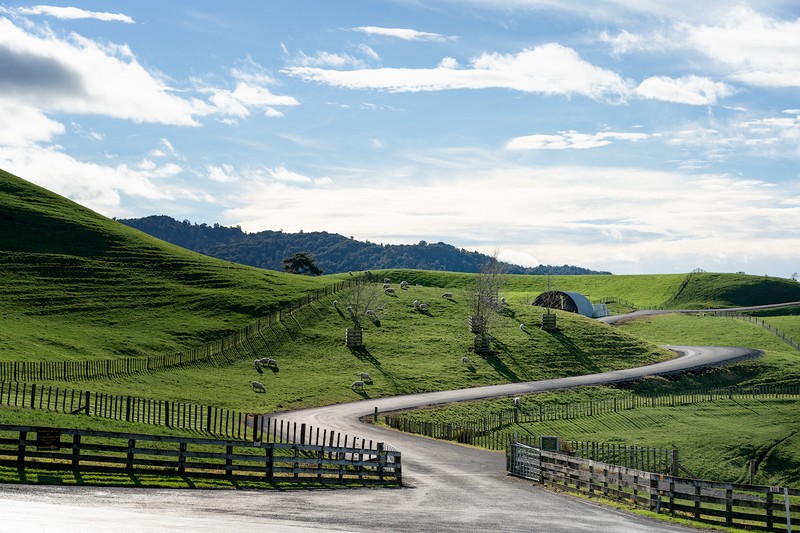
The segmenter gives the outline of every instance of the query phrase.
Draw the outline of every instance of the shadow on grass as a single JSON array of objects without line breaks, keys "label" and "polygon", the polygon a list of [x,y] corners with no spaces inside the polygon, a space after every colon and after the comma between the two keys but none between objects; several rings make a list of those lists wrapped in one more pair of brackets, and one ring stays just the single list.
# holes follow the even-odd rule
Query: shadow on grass
[{"label": "shadow on grass", "polygon": [[549,331],[550,335],[564,347],[570,355],[574,357],[577,361],[581,363],[586,370],[589,370],[594,373],[602,372],[602,369],[578,346],[568,337],[559,330],[545,330]]},{"label": "shadow on grass", "polygon": [[[497,352],[492,352],[486,353],[477,353],[482,357],[496,372],[512,382],[519,382],[520,380],[516,373],[509,368],[501,359],[497,357]],[[493,342],[503,348],[505,345],[493,338]]]}]

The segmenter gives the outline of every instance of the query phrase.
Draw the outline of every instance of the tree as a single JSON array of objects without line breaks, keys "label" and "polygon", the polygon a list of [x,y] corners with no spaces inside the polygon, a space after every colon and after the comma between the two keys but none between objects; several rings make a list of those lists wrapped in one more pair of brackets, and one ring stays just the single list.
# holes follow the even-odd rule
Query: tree
[{"label": "tree", "polygon": [[471,308],[470,325],[472,333],[475,334],[475,345],[476,351],[488,351],[489,347],[490,334],[493,323],[501,307],[499,296],[499,292],[502,288],[505,276],[504,264],[497,259],[498,253],[496,250],[492,257],[480,267],[480,271],[473,283],[466,291],[466,295]]},{"label": "tree", "polygon": [[315,258],[308,252],[294,253],[291,257],[283,259],[283,267],[285,271],[290,273],[316,276],[322,274],[323,270],[317,266]]}]

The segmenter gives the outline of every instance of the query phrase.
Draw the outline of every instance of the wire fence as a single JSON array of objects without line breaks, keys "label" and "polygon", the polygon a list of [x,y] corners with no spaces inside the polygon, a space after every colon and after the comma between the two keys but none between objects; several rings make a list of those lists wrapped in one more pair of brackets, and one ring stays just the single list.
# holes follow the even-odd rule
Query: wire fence
[{"label": "wire fence", "polygon": [[113,359],[73,361],[10,361],[0,362],[0,381],[20,382],[25,381],[73,381],[99,379],[155,372],[190,365],[225,366],[261,353],[274,354],[281,345],[292,340],[292,330],[312,321],[311,314],[319,314],[319,309],[313,308],[312,304],[346,289],[355,282],[355,278],[315,290],[287,304],[279,310],[252,323],[246,327],[223,338],[194,349],[171,354]]}]

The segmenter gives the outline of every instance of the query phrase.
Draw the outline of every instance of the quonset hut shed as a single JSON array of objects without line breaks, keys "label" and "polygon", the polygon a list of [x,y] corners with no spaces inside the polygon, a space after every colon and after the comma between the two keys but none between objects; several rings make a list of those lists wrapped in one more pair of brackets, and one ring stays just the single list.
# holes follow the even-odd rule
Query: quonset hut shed
[{"label": "quonset hut shed", "polygon": [[547,291],[540,294],[533,303],[533,305],[543,307],[548,307],[580,314],[592,318],[596,317],[595,307],[585,296],[577,292],[557,291]]}]

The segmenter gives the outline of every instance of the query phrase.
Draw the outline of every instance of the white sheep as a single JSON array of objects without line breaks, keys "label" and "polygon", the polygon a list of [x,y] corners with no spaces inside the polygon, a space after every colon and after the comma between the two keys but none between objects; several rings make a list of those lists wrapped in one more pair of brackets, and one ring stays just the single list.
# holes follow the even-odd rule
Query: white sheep
[{"label": "white sheep", "polygon": [[393,294],[396,292],[394,288],[389,287],[384,289],[384,292],[389,294]]},{"label": "white sheep", "polygon": [[419,300],[415,299],[413,302],[413,306],[416,308],[419,304]]},{"label": "white sheep", "polygon": [[351,389],[355,390],[359,388],[363,390],[364,386],[364,381],[362,380],[358,380],[360,381],[354,381],[351,386]]},{"label": "white sheep", "polygon": [[401,289],[405,289],[407,288],[409,284],[407,281],[404,280],[400,282],[400,285]]},{"label": "white sheep", "polygon": [[515,397],[513,400],[513,404],[515,407],[519,407],[520,405],[520,397]]},{"label": "white sheep", "polygon": [[260,368],[260,359],[255,359],[254,361],[254,365],[256,368],[256,369]]},{"label": "white sheep", "polygon": [[417,307],[418,309],[423,310],[427,310],[429,307],[429,305],[424,303],[419,303]]},{"label": "white sheep", "polygon": [[360,379],[365,382],[369,381],[373,381],[372,380],[370,376],[369,373],[363,372],[361,372],[360,375]]},{"label": "white sheep", "polygon": [[386,289],[390,288],[391,284],[389,283],[384,283],[383,286],[384,289]]},{"label": "white sheep", "polygon": [[462,358],[462,364],[470,364],[470,359],[468,357],[464,356]]},{"label": "white sheep", "polygon": [[251,381],[251,385],[254,391],[257,392],[261,392],[266,393],[266,389],[265,387],[261,382],[257,381]]},{"label": "white sheep", "polygon": [[352,306],[348,306],[346,309],[347,312],[351,315],[355,315],[355,312]]},{"label": "white sheep", "polygon": [[501,304],[505,304],[506,302],[505,303],[505,299],[506,298],[502,297],[500,299]]},{"label": "white sheep", "polygon": [[526,327],[524,323],[520,323],[519,325],[519,329],[523,331],[527,328]]},{"label": "white sheep", "polygon": [[332,304],[333,304],[334,307],[338,307],[339,302],[337,301],[339,300],[333,300]]},{"label": "white sheep", "polygon": [[452,298],[452,293],[450,292],[446,292],[442,294],[442,298]]},{"label": "white sheep", "polygon": [[272,358],[263,358],[259,360],[257,360],[260,366],[273,367],[277,368],[278,365],[276,360]]},{"label": "white sheep", "polygon": [[386,284],[390,283],[391,282],[390,278],[384,278],[383,282]]},{"label": "white sheep", "polygon": [[367,315],[369,316],[373,316],[375,315],[375,311],[371,309],[367,309],[366,312]]}]

